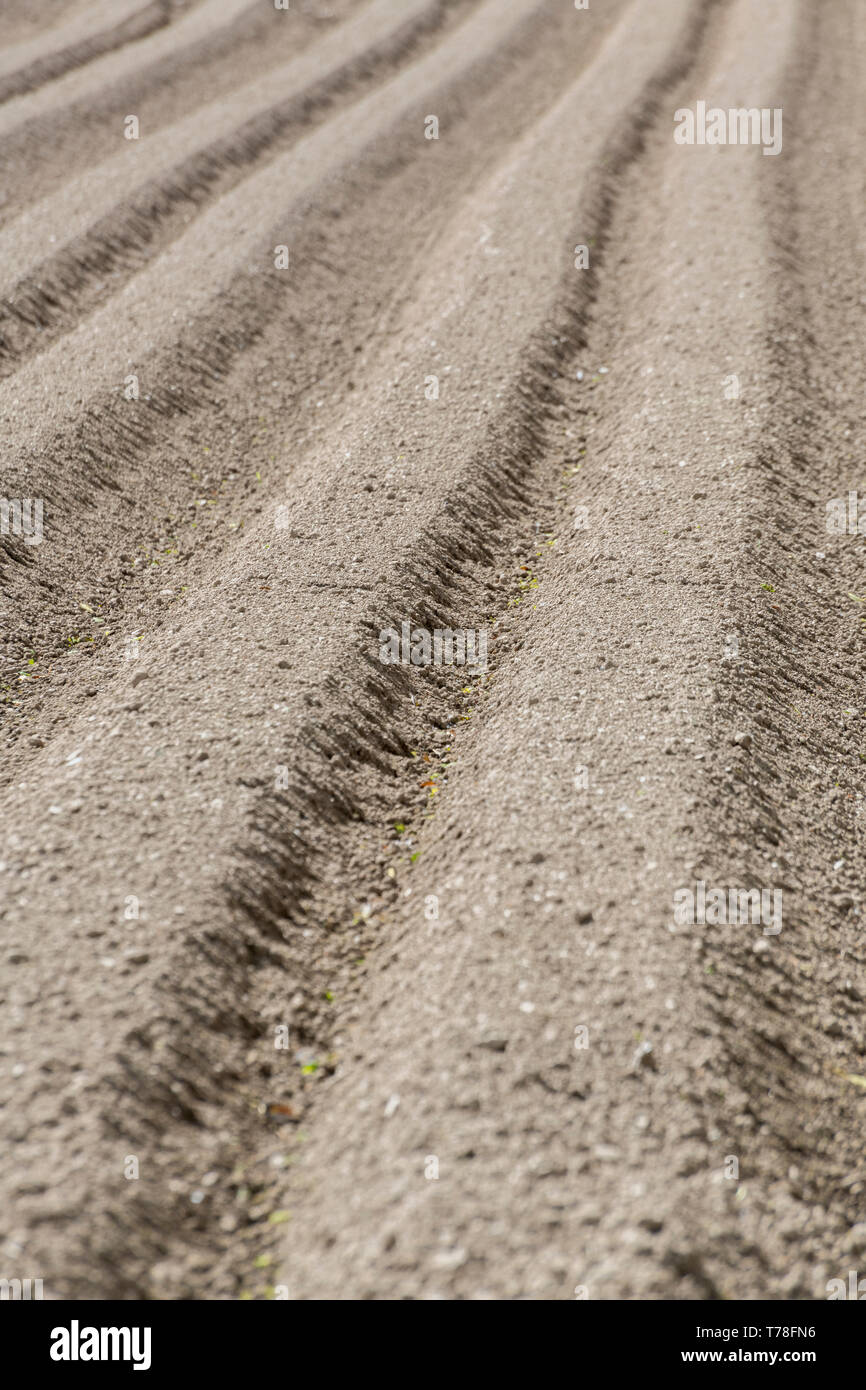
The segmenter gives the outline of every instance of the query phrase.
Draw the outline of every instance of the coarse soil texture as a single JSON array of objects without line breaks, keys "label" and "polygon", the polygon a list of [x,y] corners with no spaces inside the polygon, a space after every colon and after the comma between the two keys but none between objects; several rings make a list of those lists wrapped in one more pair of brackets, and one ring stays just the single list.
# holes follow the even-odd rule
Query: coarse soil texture
[{"label": "coarse soil texture", "polygon": [[[0,1275],[43,1278],[46,1297],[85,1299],[818,1299],[866,1255],[864,863],[866,446],[864,176],[866,32],[859,0],[447,0],[68,0],[61,7],[0,0],[0,421],[0,713]],[[682,114],[748,109],[774,119],[724,142],[684,141]]]}]

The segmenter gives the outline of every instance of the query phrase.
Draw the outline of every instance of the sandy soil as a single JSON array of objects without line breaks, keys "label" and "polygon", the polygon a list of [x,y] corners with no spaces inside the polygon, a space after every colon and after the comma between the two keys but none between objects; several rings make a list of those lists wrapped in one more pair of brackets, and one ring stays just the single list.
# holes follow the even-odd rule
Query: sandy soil
[{"label": "sandy soil", "polygon": [[[866,1256],[864,879],[864,526],[827,531],[827,506],[860,486],[864,454],[863,25],[857,0],[593,0],[586,11],[559,0],[293,0],[287,12],[261,0],[76,0],[46,22],[41,5],[0,2],[0,414],[5,432],[0,498],[41,503],[41,533],[0,514],[0,692],[4,731],[0,859],[0,1247],[4,1277],[42,1277],[47,1298],[816,1299]],[[674,113],[697,105],[783,110],[783,146],[678,144]],[[487,642],[487,666],[382,661],[383,631],[470,631]],[[697,889],[765,893],[777,915],[688,922],[674,906]]]}]

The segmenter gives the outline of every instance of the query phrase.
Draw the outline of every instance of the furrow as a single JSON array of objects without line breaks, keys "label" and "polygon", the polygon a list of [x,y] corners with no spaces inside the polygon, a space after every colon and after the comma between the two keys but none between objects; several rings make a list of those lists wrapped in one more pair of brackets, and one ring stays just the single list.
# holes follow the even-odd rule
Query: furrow
[{"label": "furrow", "polygon": [[124,133],[126,116],[135,115],[144,139],[226,93],[316,44],[350,9],[350,0],[279,11],[256,0],[201,0],[193,9],[149,35],[0,106],[0,132],[6,176],[2,209],[8,219],[106,159]]},{"label": "furrow", "polygon": [[[262,155],[270,158],[295,140],[340,98],[347,103],[361,82],[371,85],[386,68],[393,69],[444,23],[454,6],[444,0],[417,0],[411,4],[380,0],[328,35],[313,50],[196,111],[175,126],[163,129],[140,147],[129,147],[117,130],[118,153],[48,200],[27,210],[0,234],[0,261],[15,270],[16,280],[0,300],[0,353],[9,357],[8,372],[22,356],[39,350],[105,297],[107,280],[114,295],[126,279],[188,226],[192,212],[249,176]],[[47,245],[57,244],[47,257]]]},{"label": "furrow", "polygon": [[47,33],[0,52],[0,103],[44,85],[64,73],[87,64],[98,57],[144,37],[169,23],[171,16],[170,0],[101,0],[59,27],[48,29]]}]

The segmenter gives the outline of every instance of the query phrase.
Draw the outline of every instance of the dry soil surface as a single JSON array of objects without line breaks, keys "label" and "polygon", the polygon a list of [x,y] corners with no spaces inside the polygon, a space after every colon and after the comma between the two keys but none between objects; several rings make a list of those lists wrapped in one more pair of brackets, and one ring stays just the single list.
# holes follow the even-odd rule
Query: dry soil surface
[{"label": "dry soil surface", "polygon": [[[857,0],[461,0],[81,0],[54,6],[0,2],[0,421],[0,648],[4,749],[1,804],[0,1275],[43,1278],[47,1298],[815,1299],[866,1256],[864,843],[866,504],[848,496],[864,487],[864,25]],[[782,110],[783,147],[677,143],[675,112],[696,106]],[[421,632],[472,631],[487,663],[427,663]],[[383,662],[381,632],[408,623],[420,662]],[[689,892],[716,905],[692,924],[676,906]],[[832,499],[844,499],[845,528],[826,525]]]}]

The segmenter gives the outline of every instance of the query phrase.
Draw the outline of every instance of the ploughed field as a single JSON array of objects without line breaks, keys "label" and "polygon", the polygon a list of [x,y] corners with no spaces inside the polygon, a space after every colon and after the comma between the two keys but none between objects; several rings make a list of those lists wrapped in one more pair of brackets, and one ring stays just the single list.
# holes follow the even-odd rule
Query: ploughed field
[{"label": "ploughed field", "polygon": [[0,800],[0,1276],[42,1280],[46,1298],[819,1299],[865,1255],[864,598],[863,60],[866,41],[857,0],[590,0],[290,0],[74,0],[51,7],[0,0],[0,420],[0,685],[4,746]]}]

